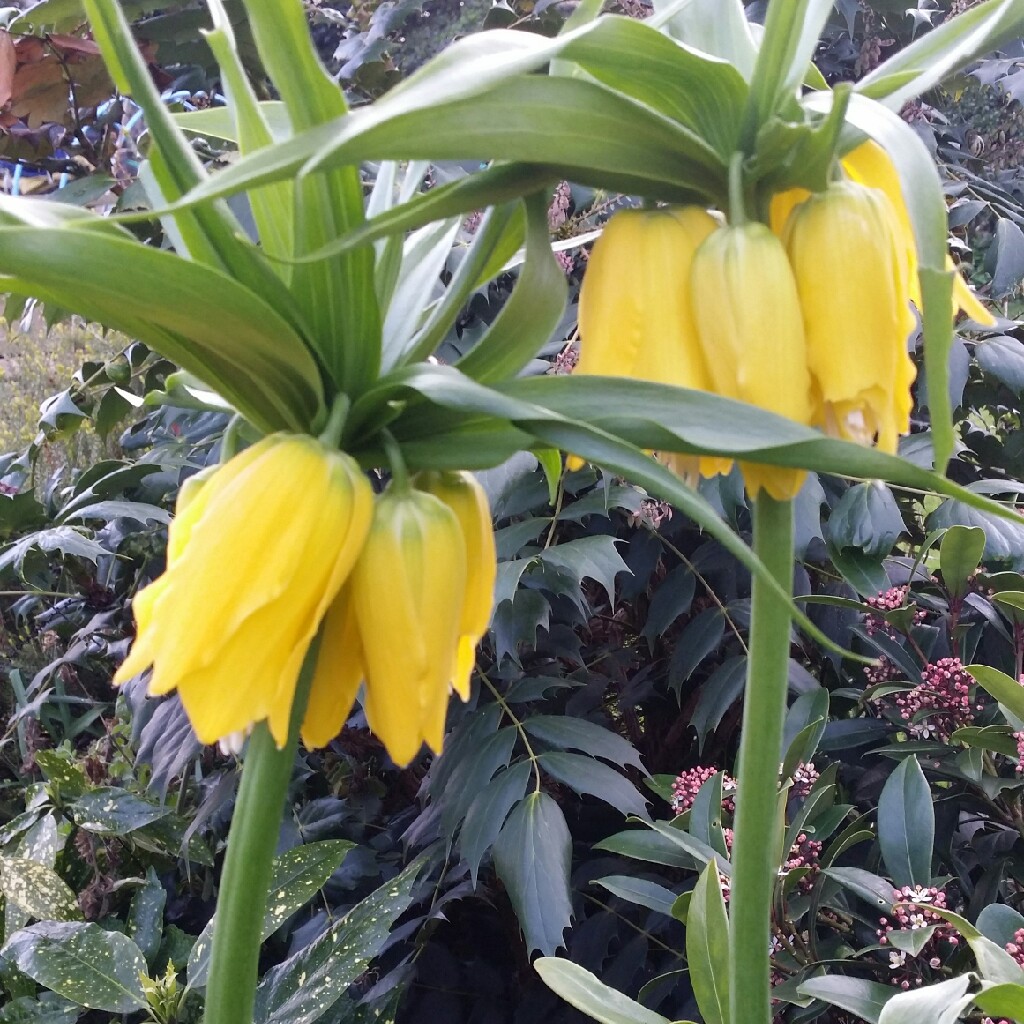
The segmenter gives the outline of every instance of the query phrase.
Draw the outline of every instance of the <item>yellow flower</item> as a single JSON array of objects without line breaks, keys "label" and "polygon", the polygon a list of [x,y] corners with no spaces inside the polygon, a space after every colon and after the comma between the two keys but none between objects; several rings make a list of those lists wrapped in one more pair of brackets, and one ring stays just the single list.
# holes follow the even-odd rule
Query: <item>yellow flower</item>
[{"label": "yellow flower", "polygon": [[803,311],[809,365],[822,403],[820,418],[826,432],[870,445],[875,439],[882,449],[894,454],[899,435],[908,432],[912,400],[910,389],[916,371],[907,351],[908,338],[916,324],[910,306],[908,258],[895,209],[882,191],[853,182],[841,182],[806,200],[792,211],[782,236],[792,265]]},{"label": "yellow flower", "polygon": [[373,492],[354,460],[306,435],[275,434],[267,437],[206,476],[185,486],[169,536],[167,568],[162,576],[138,593],[133,603],[138,632],[132,651],[115,676],[118,685],[152,665],[149,693],[157,695],[177,690],[199,739],[207,744],[243,732],[265,719],[278,747],[286,742],[297,677],[307,649],[325,613],[354,565],[370,525]]},{"label": "yellow flower", "polygon": [[[718,229],[700,247],[693,257],[690,280],[695,326],[707,362],[714,391],[807,424],[812,418],[811,385],[799,298],[790,266],[780,240],[763,224],[751,223]],[[807,474],[798,470],[740,462],[748,491],[755,496],[761,488],[778,501],[793,498]]]},{"label": "yellow flower", "polygon": [[[590,256],[579,299],[580,356],[574,373],[622,376],[698,390],[712,390],[708,368],[695,334],[689,292],[685,286],[695,250],[720,225],[705,209],[692,207],[645,210],[623,210],[610,219]],[[689,476],[727,472],[732,460],[678,455],[669,459],[673,466]],[[579,461],[570,456],[569,468],[577,468]]]},{"label": "yellow flower", "polygon": [[370,530],[346,589],[361,641],[365,686],[364,707],[371,730],[382,740],[395,763],[406,765],[419,751],[424,741],[436,752],[441,750],[449,693],[456,670],[456,657],[463,625],[463,603],[466,592],[466,542],[455,513],[437,497],[407,486],[392,486],[377,500]]},{"label": "yellow flower", "polygon": [[[910,219],[904,200],[898,174],[887,152],[875,142],[868,140],[851,151],[842,161],[843,170],[851,179],[884,192],[896,212],[901,246],[906,250],[909,267],[909,289],[911,301],[920,309],[921,303],[916,244]],[[958,272],[954,277],[952,314],[962,311],[979,324],[994,327],[996,320],[981,303]],[[953,260],[947,256],[946,265],[948,270],[955,270]]]},{"label": "yellow flower", "polygon": [[476,647],[489,626],[492,610],[497,567],[497,558],[491,514],[486,494],[475,476],[467,472],[425,472],[417,475],[413,484],[419,489],[434,495],[453,511],[459,523],[465,542],[467,581],[461,608],[460,634],[453,687],[463,700],[469,699],[471,676],[475,663]]}]

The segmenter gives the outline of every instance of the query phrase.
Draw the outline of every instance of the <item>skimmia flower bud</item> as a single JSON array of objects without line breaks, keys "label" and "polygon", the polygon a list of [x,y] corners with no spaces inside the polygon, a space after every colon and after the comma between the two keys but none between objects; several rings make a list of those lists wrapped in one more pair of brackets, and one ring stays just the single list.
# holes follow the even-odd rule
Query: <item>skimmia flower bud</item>
[{"label": "skimmia flower bud", "polygon": [[309,436],[274,433],[184,489],[169,534],[167,567],[163,575],[137,594],[133,604],[137,627],[136,644],[114,678],[119,684],[152,665],[149,693],[157,695],[177,690],[198,738],[208,744],[247,730],[265,719],[277,745],[285,745],[298,674],[311,639],[353,566],[369,529],[372,506],[372,489],[354,461]]},{"label": "skimmia flower bud", "polygon": [[[720,225],[706,210],[696,207],[643,210],[622,210],[610,219],[590,256],[579,299],[580,356],[574,373],[622,376],[698,390],[712,390],[706,360],[696,337],[687,282],[694,252]],[[693,476],[698,467],[705,476],[728,471],[730,459],[675,457],[669,462]]]},{"label": "skimmia flower bud", "polygon": [[[406,764],[418,753],[424,741],[437,753],[442,745],[446,712],[462,627],[467,575],[465,539],[455,513],[439,498],[405,484],[394,483],[376,502],[370,531],[346,588],[360,638],[365,684],[364,709],[371,729],[381,738],[395,763]],[[338,613],[344,626],[345,612]]]},{"label": "skimmia flower bud", "polygon": [[[700,246],[693,258],[690,283],[696,331],[707,362],[714,392],[752,404],[807,425],[812,417],[811,387],[801,311],[796,285],[786,254],[779,239],[763,224],[751,223],[718,229]],[[752,496],[762,489],[778,501],[794,497],[806,475],[803,471],[741,462],[744,479]]]},{"label": "skimmia flower bud", "polygon": [[820,417],[827,432],[863,443],[877,442],[886,452],[895,453],[899,434],[908,432],[912,400],[910,389],[916,371],[907,351],[908,338],[916,323],[910,306],[908,258],[895,211],[884,192],[853,182],[836,183],[797,206],[788,219],[783,236],[797,282],[803,312],[809,364],[822,405]]},{"label": "skimmia flower bud", "polygon": [[490,624],[497,568],[497,559],[492,520],[487,496],[476,477],[467,472],[423,472],[414,477],[414,486],[438,498],[453,511],[459,523],[465,543],[467,578],[461,609],[460,634],[453,687],[464,701],[469,698],[471,676],[475,661],[476,647]]}]

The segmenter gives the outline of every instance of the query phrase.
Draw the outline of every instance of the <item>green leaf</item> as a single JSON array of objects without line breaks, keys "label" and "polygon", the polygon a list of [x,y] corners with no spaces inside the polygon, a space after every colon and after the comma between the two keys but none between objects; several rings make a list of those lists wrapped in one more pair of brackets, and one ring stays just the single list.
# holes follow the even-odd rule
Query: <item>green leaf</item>
[{"label": "green leaf", "polygon": [[695,997],[702,1017],[707,1024],[730,1024],[729,992],[729,980],[731,974],[729,924],[721,888],[721,881],[715,861],[710,861],[699,877],[690,902],[686,924],[686,956]]},{"label": "green leaf", "polygon": [[160,883],[154,871],[151,867],[147,874],[146,883],[137,890],[132,900],[127,923],[127,935],[137,944],[150,966],[154,968],[163,938],[164,911],[166,903],[167,892]]},{"label": "green leaf", "polygon": [[951,528],[957,525],[982,530],[985,538],[984,559],[989,560],[1019,561],[1024,556],[1024,522],[1009,522],[988,512],[972,508],[959,501],[945,501],[929,515],[926,522],[930,529]]},{"label": "green leaf", "polygon": [[869,980],[832,974],[821,977],[811,978],[801,983],[798,988],[798,993],[832,1004],[857,1015],[872,1024],[878,1024],[880,1014],[888,1001],[901,990]]},{"label": "green leaf", "polygon": [[[55,301],[90,319],[138,338],[201,378],[261,429],[309,430],[323,414],[323,396],[317,368],[302,339],[267,301],[225,274],[153,248],[84,230],[0,227],[0,270],[17,277],[26,289],[48,301]],[[132,267],[132,288],[124,288],[123,267]]]},{"label": "green leaf", "polygon": [[636,860],[664,865],[671,867],[693,869],[696,858],[682,849],[680,845],[657,832],[631,830],[618,833],[595,844],[594,849],[619,854]]},{"label": "green leaf", "polygon": [[534,967],[546,985],[572,1006],[601,1024],[670,1024],[668,1019],[646,1008],[639,1003],[606,985],[590,972],[571,961],[546,955],[534,961]]},{"label": "green leaf", "polygon": [[1015,0],[987,0],[931,29],[866,75],[856,85],[857,91],[882,100],[892,111],[899,111],[905,103],[937,85],[954,71],[967,65],[1005,42],[1018,38],[1024,30],[1024,16]]},{"label": "green leaf", "polygon": [[23,996],[11,999],[6,1005],[0,1008],[0,1024],[75,1024],[81,1013],[81,1008],[53,993],[41,992],[38,999],[27,996]]},{"label": "green leaf", "polygon": [[614,895],[633,903],[663,914],[670,916],[676,897],[675,893],[660,884],[643,879],[625,875],[610,875],[595,880],[595,884],[600,885]]},{"label": "green leaf", "polygon": [[978,916],[976,924],[980,932],[988,939],[998,945],[1003,947],[1014,939],[1015,933],[1019,930],[1024,929],[1024,916],[1006,904],[990,903],[982,909]]},{"label": "green leaf", "polygon": [[764,31],[751,81],[748,128],[756,129],[792,105],[806,77],[808,67],[819,43],[819,38],[833,7],[833,0],[792,0],[786,3],[769,5],[765,20]]},{"label": "green leaf", "polygon": [[107,549],[74,527],[60,526],[32,533],[6,546],[0,554],[0,575],[12,569],[18,573],[22,573],[26,558],[34,549],[47,554],[58,554],[63,557],[73,557],[86,559],[94,563],[101,557],[108,554]]},{"label": "green leaf", "polygon": [[589,756],[558,751],[539,754],[538,762],[542,770],[557,780],[567,785],[580,795],[592,795],[614,807],[625,815],[647,816],[647,802],[632,784],[618,772]]},{"label": "green leaf", "polygon": [[527,760],[499,772],[474,798],[467,811],[459,835],[459,849],[470,870],[471,880],[476,884],[480,862],[487,850],[491,848],[512,808],[523,799],[531,773],[531,766]]},{"label": "green leaf", "polygon": [[699,745],[702,746],[707,737],[717,728],[725,714],[737,699],[742,695],[747,672],[748,661],[746,655],[736,655],[728,658],[717,668],[703,685],[697,705],[694,709],[690,724],[697,731]]},{"label": "green leaf", "polygon": [[[261,930],[261,943],[271,936],[289,917],[308,903],[320,891],[354,845],[346,840],[325,840],[295,847],[275,859],[271,878],[268,901]],[[215,915],[208,923],[192,947],[188,957],[187,972],[189,988],[196,989],[206,985],[216,919]]]},{"label": "green leaf", "polygon": [[1024,687],[1011,677],[993,667],[982,665],[967,665],[966,669],[981,687],[1018,718],[1024,718]]},{"label": "green leaf", "polygon": [[889,912],[896,901],[896,895],[892,884],[885,879],[864,869],[852,867],[830,867],[822,870],[824,874],[855,893],[875,910]]},{"label": "green leaf", "polygon": [[451,772],[443,792],[440,827],[441,835],[454,836],[456,830],[463,820],[473,800],[499,770],[508,767],[518,735],[517,729],[511,725],[500,729],[463,754]]},{"label": "green leaf", "polygon": [[[245,150],[250,150],[256,146],[245,147],[240,138],[246,133],[239,122],[232,94],[228,93],[230,98],[228,106],[213,106],[197,110],[172,114],[173,119],[184,131],[230,142]],[[271,141],[285,141],[291,134],[291,124],[285,104],[279,100],[259,101],[260,117],[270,132]],[[216,33],[210,32],[206,38],[210,38]]]},{"label": "green leaf", "polygon": [[563,935],[571,920],[572,910],[569,889],[569,874],[571,865],[572,839],[561,811],[552,798],[544,793],[536,792],[529,795],[516,807],[503,827],[493,848],[495,870],[506,889],[523,931],[528,951],[538,949],[546,955],[563,944]]},{"label": "green leaf", "polygon": [[954,598],[962,598],[968,591],[970,577],[975,573],[979,566],[986,547],[986,537],[983,529],[960,526],[952,526],[943,535],[939,550],[939,567],[942,573],[943,582]]},{"label": "green leaf", "polygon": [[875,559],[889,555],[901,534],[907,530],[891,490],[878,480],[854,485],[846,491],[831,512],[825,531],[826,540],[837,549],[854,548]]},{"label": "green leaf", "polygon": [[395,922],[412,902],[412,887],[426,864],[421,856],[395,877],[365,898],[311,943],[264,975],[257,990],[253,1024],[311,1024],[325,1013],[366,970],[370,963],[381,951]]},{"label": "green leaf", "polygon": [[614,579],[620,572],[632,572],[616,550],[616,538],[601,535],[581,538],[553,545],[543,550],[538,556],[540,561],[563,572],[579,585],[588,578],[598,583],[605,592],[610,606],[614,609]]},{"label": "green leaf", "polygon": [[669,683],[678,698],[683,684],[689,679],[695,669],[714,651],[718,649],[725,631],[725,622],[723,613],[718,608],[710,608],[702,611],[687,625],[680,635],[675,647],[669,669]]},{"label": "green leaf", "polygon": [[696,578],[689,566],[682,564],[671,571],[660,584],[652,596],[642,634],[648,642],[648,649],[653,652],[656,639],[662,636],[678,617],[689,611],[696,589]]},{"label": "green leaf", "polygon": [[982,991],[974,995],[974,1003],[977,1008],[988,1015],[1016,1020],[1024,1019],[1024,985],[1018,984],[1003,983],[984,987]]},{"label": "green leaf", "polygon": [[93,790],[78,798],[69,808],[72,816],[78,826],[87,831],[102,835],[118,835],[131,833],[171,814],[171,808],[154,804],[140,798],[126,790],[115,787],[101,787]]},{"label": "green leaf", "polygon": [[20,970],[44,987],[84,1007],[116,1013],[129,1013],[147,1006],[139,976],[146,976],[146,962],[137,945],[124,934],[106,931],[92,923],[61,923],[45,921],[18,931],[8,939],[0,953]]},{"label": "green leaf", "polygon": [[666,24],[670,34],[687,45],[726,61],[733,66],[748,80],[752,75],[757,54],[757,46],[741,0],[696,0],[683,4],[670,0],[655,0],[653,21]]},{"label": "green leaf", "polygon": [[39,920],[72,921],[81,920],[82,916],[75,893],[55,871],[43,864],[25,857],[3,855],[0,859],[0,890],[8,900],[31,918]]},{"label": "green leaf", "polygon": [[887,1002],[879,1015],[878,1024],[918,1024],[922,1021],[927,1021],[931,1024],[954,1024],[960,1017],[963,1010],[971,1004],[973,997],[966,993],[970,983],[970,975],[963,975],[938,984],[900,993]]},{"label": "green leaf", "polygon": [[536,740],[548,745],[560,748],[571,748],[580,750],[594,757],[599,757],[618,765],[628,765],[646,773],[637,750],[629,741],[606,728],[581,718],[539,715],[526,718],[522,724],[527,733]]},{"label": "green leaf", "polygon": [[904,759],[886,781],[879,798],[878,807],[878,842],[887,870],[897,886],[918,885],[930,885],[932,875],[931,868],[935,834],[935,822],[931,792],[916,757],[910,756]]},{"label": "green leaf", "polygon": [[546,194],[535,194],[526,200],[526,258],[517,285],[490,327],[474,348],[458,362],[458,368],[468,376],[485,383],[506,378],[520,372],[551,338],[564,313],[567,291],[565,276],[551,249],[547,213],[548,202]]}]

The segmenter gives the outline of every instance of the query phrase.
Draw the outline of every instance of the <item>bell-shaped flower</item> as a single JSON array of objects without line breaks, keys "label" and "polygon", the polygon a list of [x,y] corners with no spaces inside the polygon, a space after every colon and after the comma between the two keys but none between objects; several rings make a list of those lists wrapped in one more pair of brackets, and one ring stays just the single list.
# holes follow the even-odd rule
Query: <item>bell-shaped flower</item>
[{"label": "bell-shaped flower", "polygon": [[277,745],[285,745],[300,666],[324,615],[354,565],[370,525],[373,492],[354,460],[305,435],[273,434],[183,489],[176,517],[170,528],[166,571],[136,595],[133,603],[138,637],[114,680],[120,684],[152,665],[149,693],[156,695],[177,691],[199,739],[207,744],[249,731],[254,724],[265,720]]},{"label": "bell-shaped flower", "polygon": [[[750,223],[718,229],[702,244],[693,257],[689,283],[697,335],[708,366],[714,393],[747,402],[804,424],[811,422],[813,408],[802,317],[795,280],[780,240],[764,224]],[[761,488],[778,501],[794,497],[807,474],[800,470],[740,462],[748,491],[755,496]]]},{"label": "bell-shaped flower", "polygon": [[439,498],[456,516],[464,538],[467,572],[467,580],[461,607],[460,631],[453,686],[463,701],[469,698],[472,671],[475,665],[477,645],[489,626],[492,611],[497,570],[497,558],[492,519],[486,493],[475,476],[467,472],[422,472],[413,479],[415,487]]},{"label": "bell-shaped flower", "polygon": [[[346,588],[358,634],[365,687],[364,708],[370,728],[382,740],[394,762],[404,765],[413,759],[424,742],[437,753],[441,750],[448,702],[462,630],[467,576],[465,539],[455,513],[438,497],[413,488],[406,482],[394,482],[376,502],[369,534]],[[337,613],[342,629],[351,628],[343,608]],[[329,669],[322,651],[321,662]]]},{"label": "bell-shaped flower", "polygon": [[[895,211],[901,245],[906,250],[909,269],[909,293],[912,302],[921,309],[921,298],[918,270],[917,250],[912,226],[896,168],[885,149],[869,139],[855,148],[842,159],[842,168],[849,178],[885,193]],[[978,324],[994,327],[995,319],[983,305],[960,274],[956,272],[953,284],[953,316],[960,310]],[[948,270],[955,270],[952,259],[947,254],[946,265]]]},{"label": "bell-shaped flower", "polygon": [[795,207],[786,224],[783,237],[797,283],[803,313],[809,365],[821,403],[819,422],[828,433],[867,444],[874,443],[893,454],[900,434],[908,432],[912,398],[910,389],[916,371],[908,352],[908,339],[917,324],[910,305],[910,270],[908,257],[895,209],[882,191],[854,182],[840,182]]},{"label": "bell-shaped flower", "polygon": [[[698,390],[711,390],[711,380],[703,353],[696,337],[689,291],[683,284],[688,280],[692,258],[698,246],[720,225],[704,208],[690,207],[619,211],[609,219],[589,258],[579,298],[579,360],[573,373],[621,376]],[[728,471],[732,460],[674,455],[665,460],[684,476],[709,475]]]}]

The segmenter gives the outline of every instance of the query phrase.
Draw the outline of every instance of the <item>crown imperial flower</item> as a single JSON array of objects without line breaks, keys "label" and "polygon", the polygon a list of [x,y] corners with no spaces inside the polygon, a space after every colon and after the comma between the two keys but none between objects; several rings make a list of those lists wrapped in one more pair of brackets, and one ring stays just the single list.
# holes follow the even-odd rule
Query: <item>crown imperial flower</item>
[{"label": "crown imperial flower", "polygon": [[905,247],[899,238],[897,214],[883,192],[854,182],[841,182],[797,205],[787,220],[783,237],[794,271],[804,317],[809,367],[822,405],[817,414],[827,432],[862,443],[876,442],[883,450],[895,454],[898,436],[908,432],[912,400],[910,387],[917,373],[906,347],[916,322],[910,304],[910,269]]},{"label": "crown imperial flower", "polygon": [[[718,394],[752,404],[804,424],[812,422],[811,390],[802,316],[796,282],[780,240],[764,225],[752,222],[718,229],[702,244],[693,257],[690,284],[697,335],[709,369],[713,389]],[[803,471],[748,463],[740,463],[748,490],[754,496],[762,489],[778,501],[794,497],[806,475]]]},{"label": "crown imperial flower", "polygon": [[329,606],[354,565],[370,525],[373,492],[354,460],[306,435],[272,434],[218,468],[191,480],[183,487],[169,532],[167,568],[160,577],[136,595],[133,605],[138,637],[114,679],[119,685],[152,665],[149,693],[157,696],[177,690],[199,740],[209,744],[244,732],[265,719],[277,746],[285,745],[298,675],[308,647]]}]

